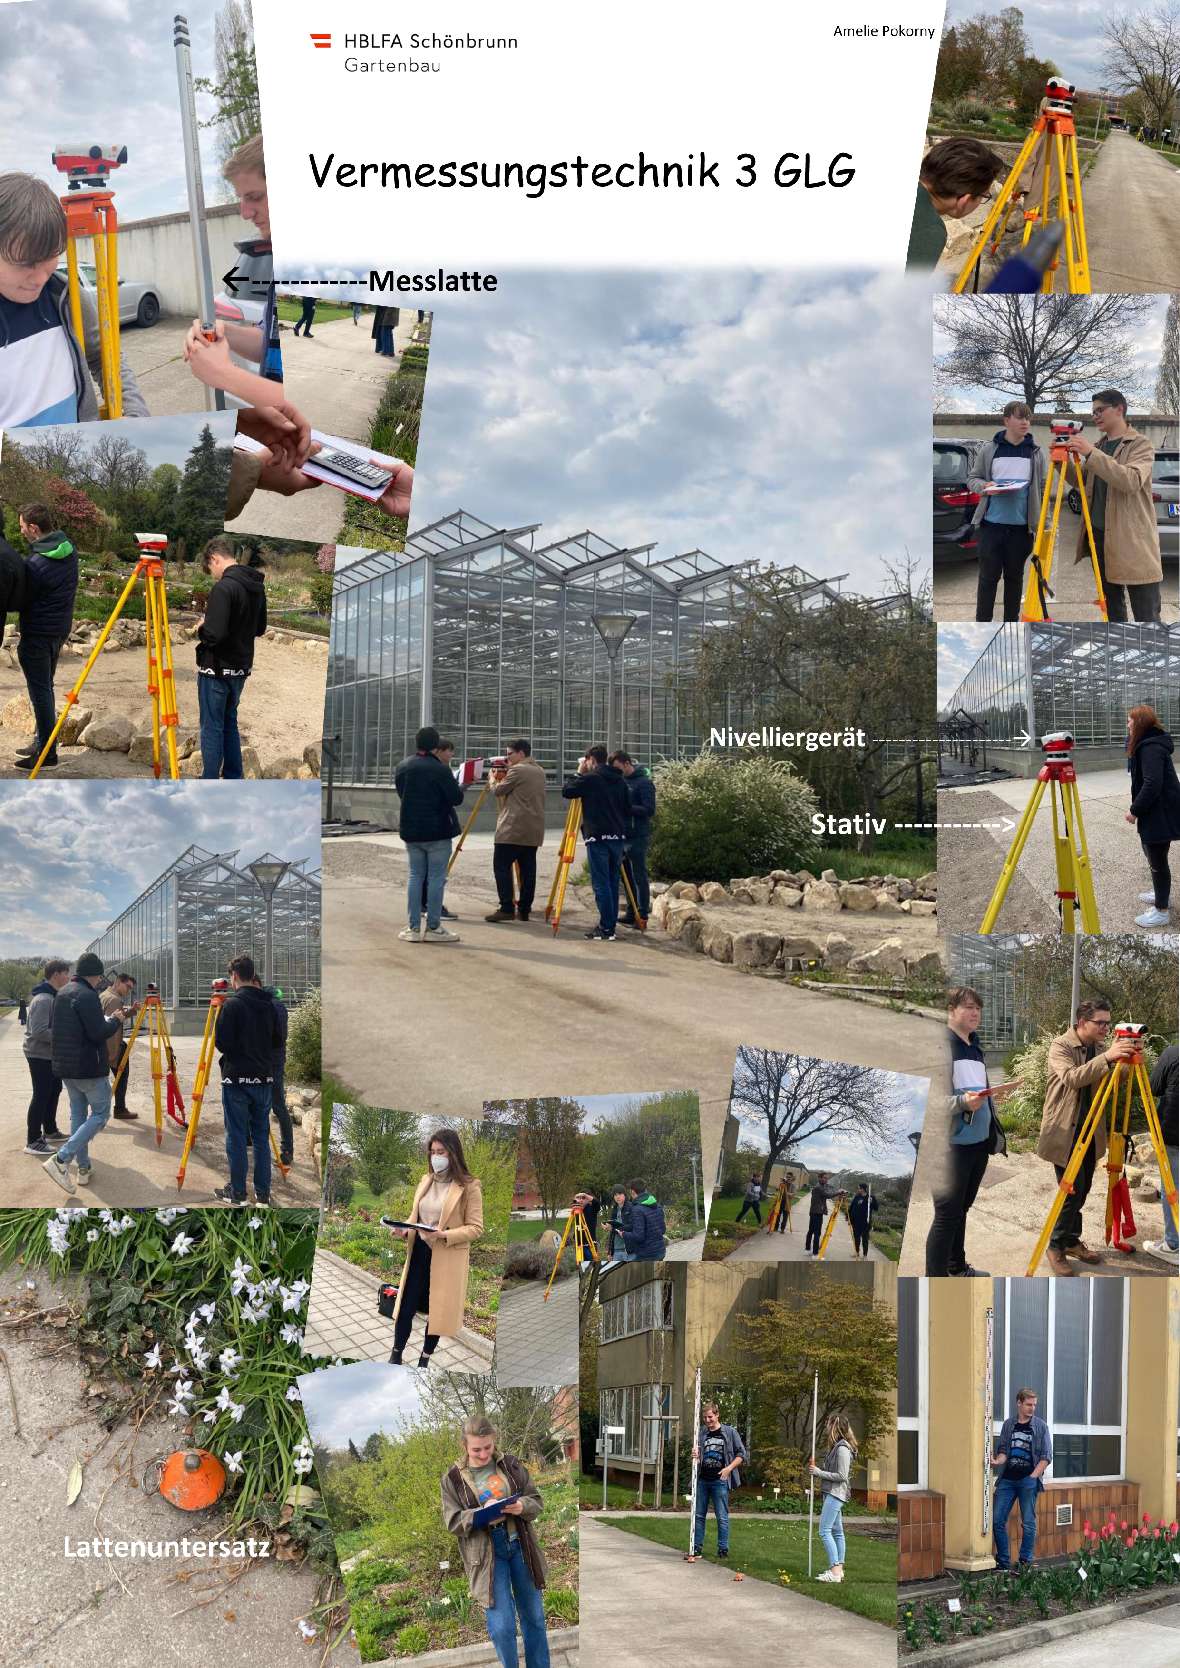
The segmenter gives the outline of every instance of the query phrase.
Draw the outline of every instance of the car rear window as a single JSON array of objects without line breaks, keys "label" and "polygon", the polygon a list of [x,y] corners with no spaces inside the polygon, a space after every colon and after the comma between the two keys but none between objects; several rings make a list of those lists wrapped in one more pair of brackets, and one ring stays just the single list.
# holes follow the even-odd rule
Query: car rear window
[{"label": "car rear window", "polygon": [[967,452],[960,448],[943,448],[935,447],[933,454],[933,476],[936,486],[966,481],[969,461]]}]

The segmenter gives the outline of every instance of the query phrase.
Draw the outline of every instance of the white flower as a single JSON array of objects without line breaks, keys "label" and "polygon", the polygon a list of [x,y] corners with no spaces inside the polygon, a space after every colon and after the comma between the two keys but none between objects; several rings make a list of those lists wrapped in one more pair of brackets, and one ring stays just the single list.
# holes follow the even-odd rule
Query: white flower
[{"label": "white flower", "polygon": [[293,1468],[297,1475],[304,1476],[312,1470],[314,1462],[310,1453],[297,1452],[293,1460]]},{"label": "white flower", "polygon": [[253,1269],[252,1264],[244,1263],[239,1255],[231,1271],[232,1287],[234,1295],[239,1295],[249,1284]]},{"label": "white flower", "polygon": [[155,1210],[155,1218],[164,1225],[171,1226],[177,1218],[184,1213],[184,1207],[160,1207]]},{"label": "white flower", "polygon": [[250,1228],[255,1230],[263,1225],[263,1219],[255,1214],[250,1217],[248,1224]]},{"label": "white flower", "polygon": [[233,1375],[242,1359],[241,1354],[231,1346],[227,1346],[220,1354],[218,1359],[221,1372],[225,1375]]},{"label": "white flower", "polygon": [[187,1255],[196,1243],[195,1239],[182,1231],[174,1239],[171,1246],[171,1251],[180,1258]]},{"label": "white flower", "polygon": [[168,1405],[168,1413],[180,1417],[188,1417],[188,1410],[184,1402],[179,1399],[172,1400]]},{"label": "white flower", "polygon": [[58,1257],[64,1256],[68,1249],[69,1241],[69,1229],[67,1224],[59,1220],[51,1220],[47,1225],[47,1235],[51,1250]]},{"label": "white flower", "polygon": [[245,1405],[235,1403],[231,1401],[228,1407],[228,1411],[231,1418],[234,1423],[240,1422],[245,1412]]},{"label": "white flower", "polygon": [[217,1419],[217,1415],[212,1411],[207,1411],[203,1416],[204,1422],[211,1425],[216,1423]]},{"label": "white flower", "polygon": [[186,1379],[180,1379],[176,1385],[174,1393],[177,1399],[181,1401],[187,1401],[192,1399],[194,1394],[194,1385],[192,1380]]},{"label": "white flower", "polygon": [[144,1355],[144,1362],[147,1367],[153,1369],[159,1368],[162,1364],[160,1343],[156,1343],[149,1352]]},{"label": "white flower", "polygon": [[241,1462],[242,1456],[242,1450],[235,1453],[224,1453],[223,1460],[227,1471],[232,1474],[240,1472],[242,1468]]},{"label": "white flower", "polygon": [[228,1410],[232,1403],[232,1397],[228,1388],[223,1386],[216,1399],[216,1406],[223,1411]]},{"label": "white flower", "polygon": [[305,1619],[300,1619],[298,1624],[302,1637],[306,1640],[310,1640],[317,1637],[317,1629],[309,1624]]},{"label": "white flower", "polygon": [[193,1313],[200,1316],[207,1323],[211,1322],[215,1316],[216,1312],[216,1305],[213,1301],[200,1306]]},{"label": "white flower", "polygon": [[187,1347],[194,1369],[203,1373],[209,1365],[210,1355],[199,1343],[189,1343]]},{"label": "white flower", "polygon": [[288,1387],[286,1394],[286,1399],[292,1402],[301,1403],[302,1399],[301,1393],[297,1385],[293,1384]]},{"label": "white flower", "polygon": [[120,1222],[120,1226],[121,1230],[125,1231],[134,1227],[134,1219],[128,1214],[124,1214]]},{"label": "white flower", "polygon": [[87,1241],[92,1243],[98,1240],[99,1234],[99,1230],[91,1228],[87,1231],[86,1236]]},{"label": "white flower", "polygon": [[294,1344],[302,1347],[303,1339],[303,1332],[294,1323],[285,1323],[281,1329],[280,1336],[282,1341],[289,1344]]}]

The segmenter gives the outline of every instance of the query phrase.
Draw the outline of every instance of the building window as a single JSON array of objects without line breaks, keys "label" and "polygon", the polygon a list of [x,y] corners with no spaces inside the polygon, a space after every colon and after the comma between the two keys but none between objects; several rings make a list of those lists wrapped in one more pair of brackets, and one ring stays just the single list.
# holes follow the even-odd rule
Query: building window
[{"label": "building window", "polygon": [[[656,1457],[660,1422],[666,1419],[671,1409],[671,1386],[646,1384],[616,1387],[599,1391],[601,1440],[606,1449],[608,1461],[651,1461]],[[607,1438],[605,1434],[607,1426],[622,1427],[624,1435]],[[665,1443],[673,1439],[673,1427],[665,1425]]]},{"label": "building window", "polygon": [[1011,1279],[994,1281],[996,1308],[995,1366],[993,1388],[993,1430],[997,1435],[1006,1416],[1014,1415],[1017,1389],[1031,1387],[1038,1394],[1038,1415],[1047,1421],[1053,1438],[1052,1476],[1058,1479],[1110,1480],[1123,1476],[1127,1361],[1128,1305],[1125,1279],[1064,1281]]},{"label": "building window", "polygon": [[605,1344],[640,1333],[668,1328],[673,1325],[674,1306],[672,1282],[653,1279],[601,1304],[601,1342]]},{"label": "building window", "polygon": [[897,1453],[899,1490],[926,1488],[927,1482],[928,1309],[928,1284],[926,1280],[907,1278],[898,1281],[898,1388]]}]

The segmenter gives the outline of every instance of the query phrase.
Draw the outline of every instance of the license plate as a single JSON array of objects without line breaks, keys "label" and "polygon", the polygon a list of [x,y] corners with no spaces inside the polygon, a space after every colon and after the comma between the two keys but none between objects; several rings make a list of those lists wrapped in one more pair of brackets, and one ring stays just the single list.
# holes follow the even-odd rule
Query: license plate
[{"label": "license plate", "polygon": [[1173,502],[1168,504],[1168,516],[1175,519],[1180,513],[1180,503]]}]

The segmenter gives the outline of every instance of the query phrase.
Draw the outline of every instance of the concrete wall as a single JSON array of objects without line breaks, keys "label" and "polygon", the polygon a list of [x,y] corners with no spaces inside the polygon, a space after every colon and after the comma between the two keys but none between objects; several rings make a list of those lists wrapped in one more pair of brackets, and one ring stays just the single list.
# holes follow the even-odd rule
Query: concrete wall
[{"label": "concrete wall", "polygon": [[[124,279],[150,283],[158,290],[163,313],[196,316],[200,305],[194,264],[190,217],[186,212],[120,223],[118,238],[118,270]],[[232,266],[237,254],[233,244],[253,236],[253,228],[241,218],[235,204],[209,207],[206,214],[214,294],[223,289],[222,276]],[[80,259],[85,262],[93,261],[91,239],[79,240]]]},{"label": "concrete wall", "polygon": [[[989,743],[987,750],[988,763],[1016,775],[1031,778],[1036,776],[1045,760],[1039,745],[1027,749],[996,747]],[[1079,744],[1075,752],[1075,761],[1080,779],[1090,772],[1126,768],[1126,753],[1122,746],[1105,745],[1083,746]]]},{"label": "concrete wall", "polygon": [[[399,817],[399,799],[392,785],[380,786],[336,786],[333,790],[333,818],[367,820],[385,827],[397,829]],[[548,830],[559,831],[564,825],[569,803],[561,798],[560,785],[550,782],[546,788],[545,825]],[[496,821],[495,799],[490,793],[484,801],[471,832],[494,832]],[[468,788],[464,805],[459,808],[460,819],[465,822],[474,804],[478,789]],[[325,785],[323,799],[326,815],[327,793]]]},{"label": "concrete wall", "polygon": [[[989,440],[1003,426],[1000,411],[1003,401],[993,413],[938,413],[934,415],[933,430],[936,437],[968,440],[977,445]],[[1127,418],[1131,426],[1143,434],[1159,449],[1174,450],[1178,444],[1178,423],[1176,417],[1161,413],[1130,410]],[[1049,415],[1038,412],[1034,418],[1032,433],[1036,442],[1047,448],[1051,442]],[[1097,434],[1088,406],[1075,413],[1053,415],[1085,419],[1084,437],[1094,441]]]}]

